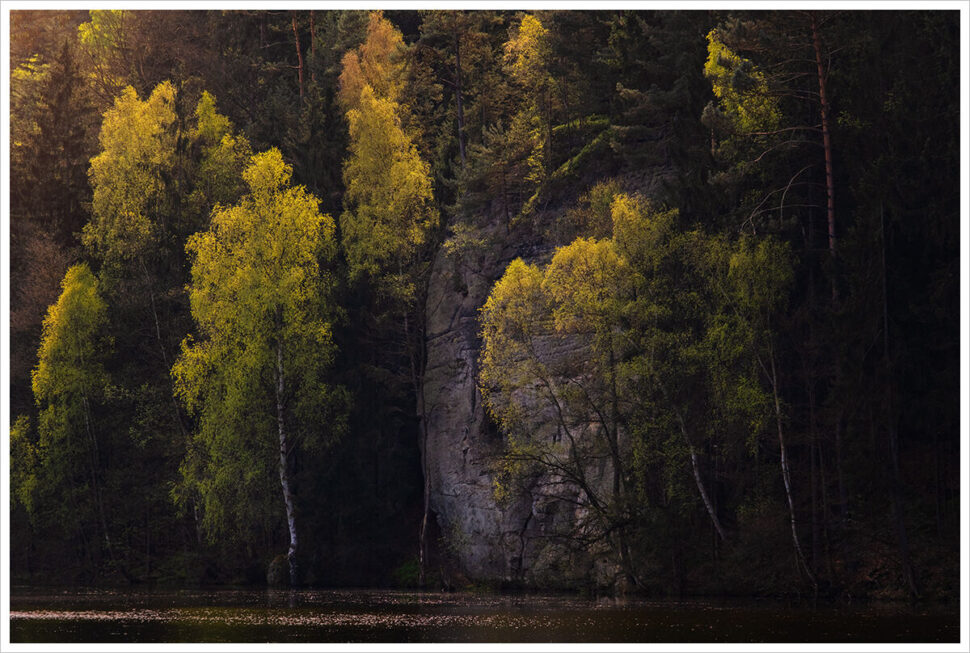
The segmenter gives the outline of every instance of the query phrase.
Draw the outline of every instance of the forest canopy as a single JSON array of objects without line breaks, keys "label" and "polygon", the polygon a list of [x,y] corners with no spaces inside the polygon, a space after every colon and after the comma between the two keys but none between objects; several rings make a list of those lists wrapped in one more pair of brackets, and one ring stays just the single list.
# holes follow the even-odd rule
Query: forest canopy
[{"label": "forest canopy", "polygon": [[699,594],[954,597],[958,591],[960,456],[960,284],[959,11],[697,11],[647,10],[15,10],[10,12],[10,414],[9,421],[11,578],[16,582],[318,585],[596,589],[659,595]]}]

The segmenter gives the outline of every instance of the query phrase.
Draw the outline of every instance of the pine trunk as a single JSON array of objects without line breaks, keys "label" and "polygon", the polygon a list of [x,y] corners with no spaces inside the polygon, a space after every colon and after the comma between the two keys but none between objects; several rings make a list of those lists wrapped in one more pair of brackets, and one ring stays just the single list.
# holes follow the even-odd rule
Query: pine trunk
[{"label": "pine trunk", "polygon": [[299,97],[302,101],[304,94],[304,66],[301,45],[297,25],[296,14],[295,11],[292,15],[292,27],[294,35],[296,52],[298,60]]},{"label": "pine trunk", "polygon": [[458,127],[458,138],[460,155],[463,167],[466,162],[465,129],[465,124],[463,106],[463,96],[461,70],[461,62],[460,41],[458,33],[456,31],[454,42],[455,54],[456,62],[455,69],[457,117]]},{"label": "pine trunk", "polygon": [[910,592],[915,599],[920,596],[914,567],[912,563],[904,517],[899,464],[897,423],[894,412],[893,371],[889,340],[888,307],[888,297],[885,258],[886,242],[883,210],[881,206],[882,273],[883,291],[883,326],[884,362],[886,379],[884,383],[887,421],[887,433],[890,455],[890,481],[893,516],[903,574]]},{"label": "pine trunk", "polygon": [[[812,12],[811,17],[811,26],[817,71],[818,82],[825,168],[827,202],[826,206],[828,227],[828,243],[831,256],[834,260],[836,254],[836,237],[834,199],[833,158],[829,125],[829,106],[826,88],[826,76],[822,60],[821,44],[816,13]],[[832,285],[832,293],[833,301],[837,301],[838,293],[836,281],[833,276]]]}]

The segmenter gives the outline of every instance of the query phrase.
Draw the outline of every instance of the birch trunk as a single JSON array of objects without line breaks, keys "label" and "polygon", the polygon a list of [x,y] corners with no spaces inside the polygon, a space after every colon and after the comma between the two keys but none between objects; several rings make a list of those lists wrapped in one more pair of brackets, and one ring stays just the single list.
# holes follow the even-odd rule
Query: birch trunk
[{"label": "birch trunk", "polygon": [[726,539],[725,532],[720,522],[714,509],[701,476],[695,448],[690,438],[687,430],[686,423],[682,415],[677,410],[676,415],[683,436],[688,447],[692,465],[692,470],[696,485],[709,516],[718,534],[722,540]]},{"label": "birch trunk", "polygon": [[796,516],[794,506],[790,471],[782,422],[780,400],[778,391],[777,376],[773,351],[770,351],[770,380],[772,387],[774,402],[777,430],[780,448],[781,467],[789,513],[791,531],[794,546],[798,560],[813,586],[817,588],[817,583],[813,574],[807,563],[798,537]]},{"label": "birch trunk", "polygon": [[289,470],[289,455],[290,445],[285,429],[284,406],[285,381],[283,359],[283,344],[281,339],[277,341],[276,380],[276,403],[279,446],[279,473],[286,513],[290,541],[287,555],[291,587],[296,587],[299,583],[297,563],[298,541],[294,500]]}]

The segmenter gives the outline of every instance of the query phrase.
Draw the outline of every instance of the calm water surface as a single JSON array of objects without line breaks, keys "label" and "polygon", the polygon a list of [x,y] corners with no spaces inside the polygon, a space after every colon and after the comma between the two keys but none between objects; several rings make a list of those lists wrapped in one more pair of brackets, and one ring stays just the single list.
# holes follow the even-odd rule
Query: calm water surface
[{"label": "calm water surface", "polygon": [[12,587],[11,595],[11,641],[20,642],[558,642],[959,642],[959,611],[957,605],[854,604],[817,607],[770,602],[598,600],[539,595],[500,596],[456,593],[448,594],[374,590],[299,591],[261,590],[60,590]]}]

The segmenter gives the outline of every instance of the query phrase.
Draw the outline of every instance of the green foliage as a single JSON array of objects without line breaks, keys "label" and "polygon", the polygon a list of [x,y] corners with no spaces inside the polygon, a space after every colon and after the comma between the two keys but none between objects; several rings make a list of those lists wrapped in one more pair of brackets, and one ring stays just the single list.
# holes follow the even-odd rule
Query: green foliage
[{"label": "green foliage", "polygon": [[[524,534],[526,561],[545,541],[570,537],[587,562],[618,562],[648,591],[775,592],[791,587],[791,520],[821,593],[894,591],[890,564],[906,558],[905,543],[888,544],[905,529],[923,589],[949,586],[959,520],[959,337],[959,22],[952,11],[833,12],[810,10],[764,12],[574,11],[20,11],[11,13],[10,199],[11,373],[11,573],[44,581],[224,580],[278,553],[282,524],[275,437],[280,413],[296,443],[291,457],[306,547],[320,582],[384,582],[415,534],[421,483],[420,433],[440,416],[436,384],[424,387],[424,364],[438,364],[427,326],[462,329],[499,261],[515,257],[482,311],[481,385],[504,447],[491,472],[499,505],[517,512],[530,492],[537,517]],[[324,446],[344,429],[338,380],[353,390],[353,437],[334,450]],[[826,188],[833,188],[839,255],[826,248]],[[777,465],[783,429],[791,487],[789,505]],[[286,389],[279,414],[275,398],[280,344]],[[462,297],[461,306],[425,306],[426,297]],[[828,137],[823,144],[820,82],[826,85]],[[722,519],[726,538],[709,537],[710,513]],[[558,575],[583,567],[557,555]],[[411,564],[397,578],[410,585],[418,572]],[[174,372],[172,353],[191,331]],[[449,231],[438,258],[439,222]],[[340,215],[340,238],[325,213]]]},{"label": "green foliage", "polygon": [[19,415],[10,429],[9,438],[11,504],[21,504],[30,516],[34,511],[34,497],[38,480],[37,476],[40,454],[32,432],[29,415]]},{"label": "green foliage", "polygon": [[[352,109],[348,114],[351,138],[350,155],[344,166],[345,194],[345,210],[341,217],[341,232],[352,277],[362,275],[401,274],[425,239],[426,232],[437,225],[438,213],[434,205],[428,164],[421,159],[414,145],[401,127],[399,105],[391,100],[376,96],[369,86],[365,86],[360,97],[359,109]],[[409,292],[407,281],[402,279],[398,282],[406,296]]]},{"label": "green foliage", "polygon": [[402,119],[407,111],[396,101],[400,94],[402,69],[399,56],[403,43],[400,33],[378,12],[371,12],[365,43],[344,57],[340,96],[342,105],[346,108],[350,137],[350,156],[344,163],[344,211],[340,219],[342,241],[352,279],[363,276],[382,277],[390,295],[404,301],[406,306],[413,298],[413,282],[409,277],[416,252],[425,240],[427,232],[438,225],[438,217],[431,186],[430,167],[421,157],[410,136],[405,132]]},{"label": "green foliage", "polygon": [[106,262],[115,263],[144,256],[159,240],[157,217],[165,212],[166,190],[163,179],[175,165],[175,138],[170,128],[175,120],[175,88],[167,82],[158,86],[146,101],[140,100],[133,87],[127,87],[104,117],[100,138],[102,152],[91,160],[90,178],[94,193],[92,203],[92,219],[84,229],[83,243]]},{"label": "green foliage", "polygon": [[14,170],[23,169],[30,164],[27,147],[30,141],[38,135],[40,128],[38,123],[42,88],[49,77],[49,64],[43,64],[37,56],[33,56],[12,70],[10,74],[10,107],[12,119],[11,124],[11,163]]},{"label": "green foliage", "polygon": [[342,70],[339,80],[339,97],[342,107],[348,112],[359,107],[365,87],[370,87],[374,96],[397,103],[402,91],[404,70],[403,50],[404,45],[401,33],[384,17],[382,11],[372,11],[369,15],[365,41],[357,48],[346,53],[342,60]]},{"label": "green foliage", "polygon": [[534,14],[523,14],[514,37],[505,43],[505,56],[507,70],[516,84],[523,90],[527,103],[538,110],[546,100],[545,95],[552,80],[547,72],[551,54],[549,42],[549,32]]},{"label": "green foliage", "polygon": [[610,238],[613,234],[612,204],[615,196],[620,193],[620,187],[617,181],[609,179],[596,183],[584,194],[579,199],[576,205],[566,210],[561,220],[557,222],[557,240],[570,241],[574,238],[583,236],[599,239]]},{"label": "green foliage", "polygon": [[81,24],[78,29],[79,40],[85,48],[94,51],[121,48],[123,43],[123,25],[127,12],[120,10],[94,10],[90,12],[91,21]]},{"label": "green foliage", "polygon": [[87,265],[82,263],[69,268],[62,282],[62,292],[56,304],[51,306],[44,321],[37,365],[32,374],[33,391],[39,405],[51,405],[64,401],[79,401],[83,398],[92,398],[102,393],[108,382],[102,362],[107,354],[109,344],[103,340],[103,330],[107,321],[107,306],[101,295],[98,281]]},{"label": "green foliage", "polygon": [[[579,239],[559,249],[544,270],[515,259],[494,287],[481,311],[482,341],[479,382],[486,408],[508,438],[495,478],[495,497],[506,505],[519,496],[524,481],[549,473],[561,476],[581,489],[586,497],[584,504],[593,511],[596,528],[610,529],[620,517],[621,499],[602,477],[588,469],[591,460],[609,455],[612,461],[608,476],[618,480],[623,471],[616,440],[618,391],[616,382],[620,315],[629,299],[626,262],[619,257],[610,240]],[[583,344],[592,346],[593,355],[583,351]]]},{"label": "green foliage", "polygon": [[725,44],[719,31],[715,29],[708,32],[708,58],[704,68],[705,76],[711,80],[712,88],[724,111],[738,133],[765,132],[777,129],[781,118],[777,97],[770,90],[765,76],[752,62],[738,55]]},{"label": "green foliage", "polygon": [[215,209],[210,228],[190,238],[186,250],[193,257],[190,296],[192,315],[198,327],[199,340],[188,337],[172,370],[177,395],[200,422],[194,443],[182,468],[183,481],[176,491],[176,498],[183,503],[200,494],[204,509],[203,523],[211,538],[235,534],[245,538],[266,528],[283,513],[277,490],[272,490],[279,460],[276,436],[276,384],[281,370],[285,370],[287,394],[282,398],[291,417],[291,432],[305,450],[326,445],[339,431],[338,421],[325,428],[338,393],[326,374],[334,355],[328,299],[331,279],[319,262],[332,260],[336,250],[333,219],[319,212],[318,200],[301,188],[288,186],[292,171],[276,149],[253,156],[243,175],[250,192],[236,205]]},{"label": "green foliage", "polygon": [[543,288],[554,304],[553,317],[556,330],[565,333],[595,333],[599,345],[612,348],[612,341],[605,345],[602,341],[611,339],[615,326],[620,323],[625,304],[629,299],[629,282],[631,273],[626,260],[618,254],[612,241],[579,238],[569,245],[557,249],[544,275]]},{"label": "green foliage", "polygon": [[502,277],[496,282],[480,313],[482,346],[479,383],[487,408],[494,419],[507,428],[513,425],[519,411],[515,403],[494,396],[493,388],[507,395],[516,388],[524,387],[541,374],[541,364],[533,353],[534,340],[549,329],[542,321],[548,313],[548,300],[542,288],[542,273],[539,268],[517,259],[510,263]]},{"label": "green foliage", "polygon": [[518,87],[521,97],[519,108],[511,119],[507,137],[509,142],[522,151],[526,170],[525,181],[537,189],[546,178],[551,122],[549,100],[551,81],[548,71],[548,62],[550,55],[548,32],[533,14],[524,14],[515,36],[505,43],[506,70]]},{"label": "green foliage", "polygon": [[[217,112],[215,98],[203,90],[192,117],[195,124],[189,124],[189,117],[176,115],[182,99],[171,82],[162,82],[143,102],[132,87],[127,87],[104,117],[100,136],[101,152],[91,160],[90,179],[94,191],[91,221],[84,227],[83,242],[97,256],[113,268],[156,257],[159,247],[203,227],[214,204],[234,202],[242,192],[241,174],[251,154],[247,138],[233,134],[230,120]],[[186,157],[181,150],[189,147],[194,156]]]},{"label": "green foliage", "polygon": [[216,99],[207,91],[203,91],[194,113],[197,123],[192,137],[202,140],[205,144],[210,146],[219,143],[231,130],[231,124],[228,118],[218,113],[216,109]]},{"label": "green foliage", "polygon": [[[731,447],[734,440],[752,448],[764,430],[771,407],[754,361],[771,339],[771,317],[783,308],[792,271],[787,251],[770,240],[745,238],[736,243],[678,229],[678,212],[617,191],[617,186],[604,184],[583,201],[601,211],[608,202],[613,239],[579,238],[558,250],[545,268],[514,260],[494,287],[481,312],[482,344],[480,383],[487,410],[506,436],[506,445],[495,474],[495,497],[507,504],[530,486],[529,480],[549,475],[564,479],[583,491],[583,504],[596,515],[596,526],[621,538],[611,542],[614,561],[619,563],[625,536],[636,537],[637,528],[654,528],[660,509],[686,515],[698,506],[705,481],[690,489],[692,458],[712,444]],[[595,459],[610,458],[611,473],[595,472]]]},{"label": "green foliage", "polygon": [[90,10],[90,22],[81,23],[78,28],[78,42],[82,52],[86,55],[88,76],[100,95],[104,104],[109,104],[122,88],[131,81],[128,34],[133,14],[126,10]]},{"label": "green foliage", "polygon": [[401,588],[419,588],[419,562],[417,558],[410,558],[394,569],[391,574],[394,587]]},{"label": "green foliage", "polygon": [[[30,505],[32,518],[45,527],[52,527],[65,536],[74,537],[85,521],[97,518],[92,504],[101,504],[97,478],[101,475],[97,427],[94,423],[94,409],[109,390],[109,379],[104,367],[111,345],[104,332],[107,322],[107,306],[101,295],[98,281],[87,265],[82,263],[69,268],[62,283],[62,292],[56,304],[50,307],[44,323],[37,365],[32,374],[33,389],[39,412],[37,424],[38,441],[33,451],[33,464],[22,470],[25,474],[20,493],[31,492],[30,496],[22,495],[21,500]],[[21,454],[30,450],[21,436]]]}]

